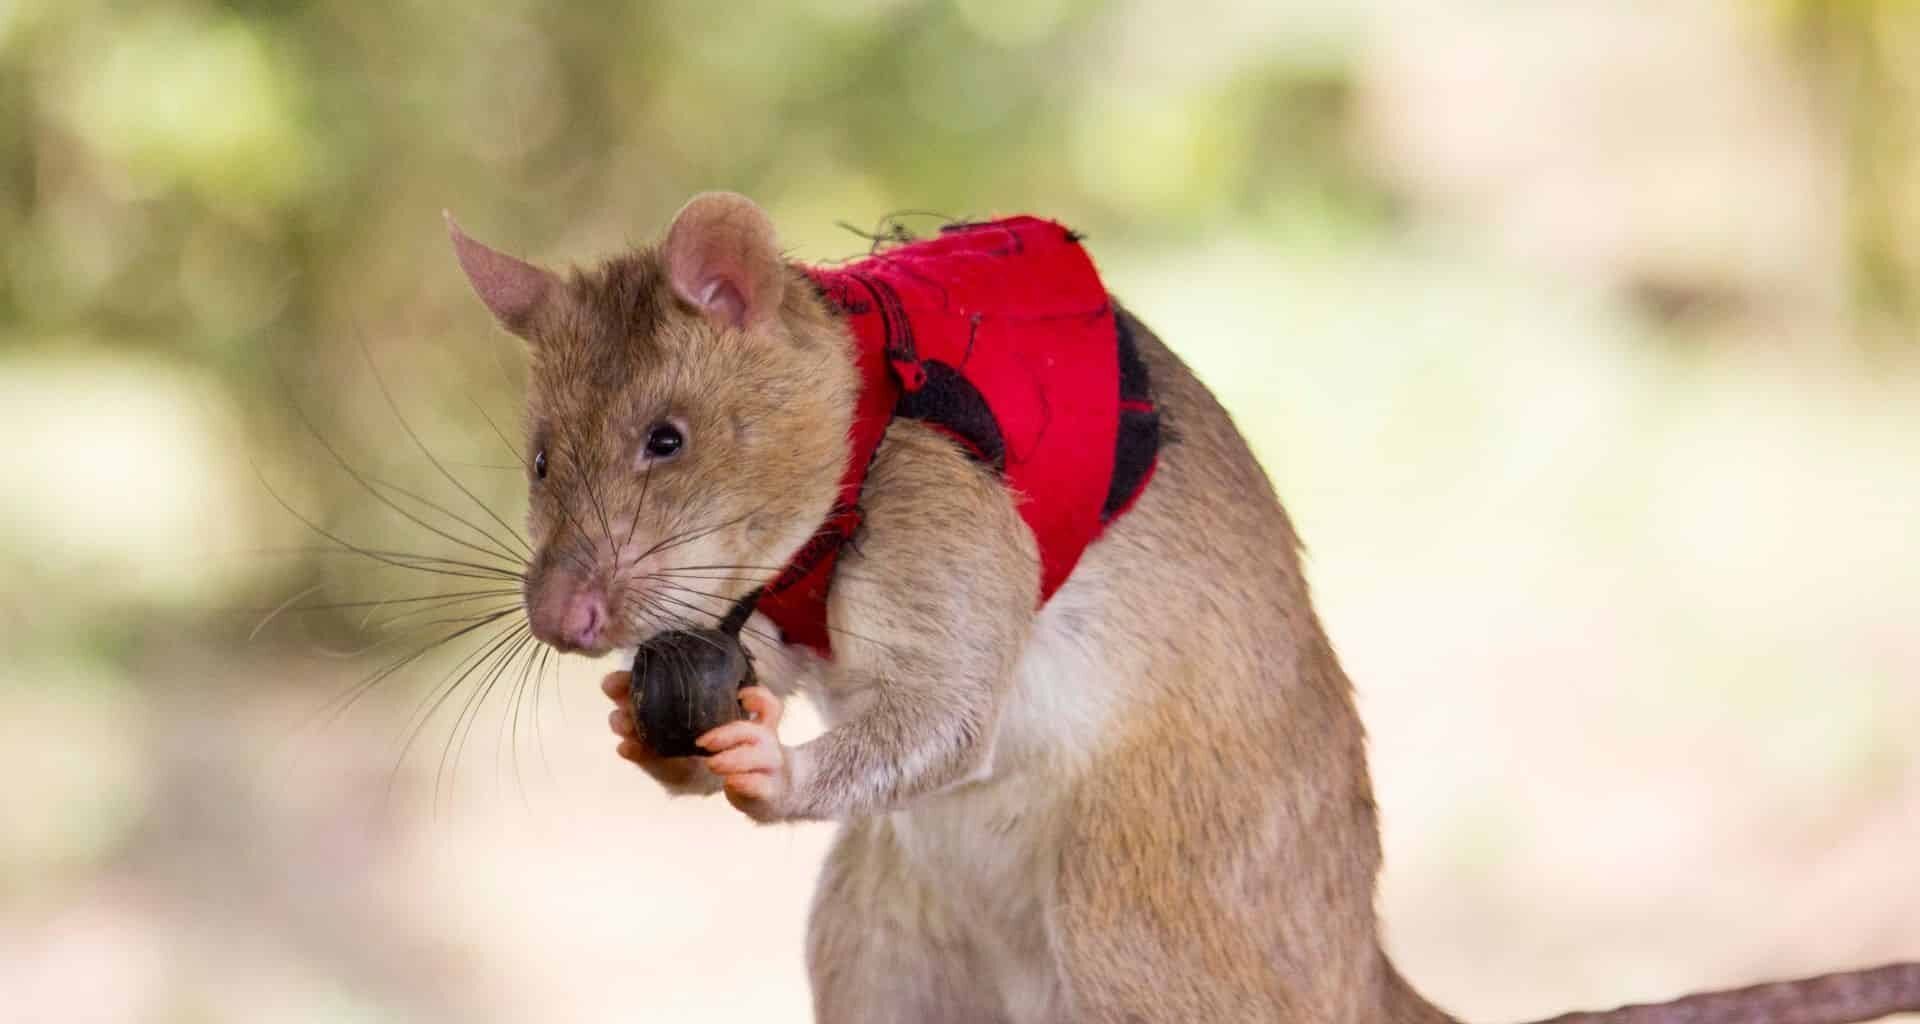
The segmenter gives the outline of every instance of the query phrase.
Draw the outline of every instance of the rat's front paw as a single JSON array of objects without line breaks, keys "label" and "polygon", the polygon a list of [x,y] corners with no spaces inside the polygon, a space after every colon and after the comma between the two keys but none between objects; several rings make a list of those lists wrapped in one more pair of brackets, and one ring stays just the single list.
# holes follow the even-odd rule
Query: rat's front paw
[{"label": "rat's front paw", "polygon": [[727,797],[734,806],[759,822],[775,821],[786,817],[785,808],[791,790],[790,753],[780,742],[777,732],[783,703],[767,688],[755,686],[742,689],[738,699],[750,718],[715,728],[700,737],[695,744],[712,753],[706,760],[707,769],[722,780]]}]

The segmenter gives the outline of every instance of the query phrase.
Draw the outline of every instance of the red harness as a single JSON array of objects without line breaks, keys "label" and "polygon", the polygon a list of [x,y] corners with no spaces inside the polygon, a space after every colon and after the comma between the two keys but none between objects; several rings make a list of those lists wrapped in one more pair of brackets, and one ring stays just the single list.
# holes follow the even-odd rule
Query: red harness
[{"label": "red harness", "polygon": [[1077,234],[1051,221],[1021,216],[997,222],[951,225],[934,238],[895,247],[846,266],[805,268],[825,299],[843,315],[857,341],[861,388],[850,437],[850,457],[834,511],[758,600],[758,606],[782,631],[786,640],[831,655],[825,602],[839,549],[853,538],[861,520],[860,497],[872,459],[892,418],[907,417],[934,425],[1002,474],[1039,546],[1042,603],[1062,585],[1087,546],[1136,499],[1152,474],[1158,445],[1158,417],[1127,318],[1119,316]]}]

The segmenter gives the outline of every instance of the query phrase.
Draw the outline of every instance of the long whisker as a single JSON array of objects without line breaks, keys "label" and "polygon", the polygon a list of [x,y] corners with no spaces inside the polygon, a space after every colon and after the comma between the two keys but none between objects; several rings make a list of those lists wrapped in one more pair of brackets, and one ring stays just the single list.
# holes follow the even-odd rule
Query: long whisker
[{"label": "long whisker", "polygon": [[281,507],[315,534],[337,545],[340,553],[350,553],[392,567],[438,575],[479,579],[519,579],[518,574],[488,566],[432,556],[419,555],[364,547],[350,542],[327,530],[300,512],[275,490],[255,464],[254,468],[261,485]]},{"label": "long whisker", "polygon": [[[728,603],[732,600],[726,596],[699,590],[669,581],[660,581],[661,591],[671,592]],[[825,623],[824,627],[829,633],[847,637],[874,645],[882,650],[891,652],[895,649],[892,644],[840,627]],[[665,596],[665,594],[656,592],[656,596]]]},{"label": "long whisker", "polygon": [[543,685],[552,649],[544,644],[540,646],[536,666],[533,672],[532,716],[534,739],[534,744],[542,765],[543,773],[550,783],[554,780],[544,741],[542,726],[543,697]]},{"label": "long whisker", "polygon": [[297,593],[269,611],[256,624],[249,633],[246,639],[248,643],[253,642],[264,628],[282,613],[295,605],[304,598],[323,589],[325,584],[316,584]]},{"label": "long whisker", "polygon": [[754,509],[724,521],[701,527],[697,527],[671,534],[657,542],[641,554],[640,559],[675,548],[710,535],[715,532],[740,523],[764,511],[773,502],[771,498]]},{"label": "long whisker", "polygon": [[[340,468],[363,489],[383,505],[409,521],[444,539],[473,551],[492,557],[501,557],[510,565],[519,559],[483,531],[478,531],[497,547],[491,548],[472,543],[441,529],[408,511],[384,495],[377,484],[384,486],[424,504],[432,503],[398,486],[372,480],[353,466],[338,449],[317,427],[302,405],[293,395],[291,387],[282,378],[282,388],[286,393],[287,403],[307,431]],[[472,529],[471,525],[452,517]]]},{"label": "long whisker", "polygon": [[432,571],[448,575],[457,570],[463,570],[469,573],[482,574],[480,578],[518,582],[525,580],[523,574],[516,570],[498,568],[457,559],[386,549],[362,548],[351,552],[356,554],[375,555],[405,563],[402,567]]},{"label": "long whisker", "polygon": [[386,553],[356,545],[328,531],[300,512],[274,489],[256,463],[248,459],[260,483],[277,504],[313,532],[345,550],[390,566],[448,576],[460,576],[479,579],[519,578],[518,574],[487,566],[472,566],[470,572],[459,572],[441,568],[430,568],[420,563],[442,563],[465,565],[452,560],[415,556],[403,556],[414,560],[409,562],[399,557],[389,557]]},{"label": "long whisker", "polygon": [[500,648],[523,624],[509,623],[488,634],[475,649],[457,662],[442,683],[429,688],[428,699],[423,701],[424,711],[415,713],[419,716],[409,728],[406,738],[388,778],[387,795],[390,799],[405,760],[427,725],[447,700],[472,673],[476,668]]},{"label": "long whisker", "polygon": [[602,535],[608,547],[609,558],[617,561],[619,553],[613,546],[610,523],[604,506],[597,493],[597,489],[594,485],[594,474],[583,469],[581,474],[586,490],[601,523]]},{"label": "long whisker", "polygon": [[501,592],[478,593],[450,600],[444,603],[427,605],[402,611],[376,623],[372,621],[373,615],[378,612],[378,608],[371,609],[362,621],[362,628],[372,628],[383,632],[391,629],[399,624],[417,616],[448,612],[489,599],[514,598],[511,602],[503,606],[496,605],[488,609],[486,613],[496,610],[509,610],[522,607],[516,590]]},{"label": "long whisker", "polygon": [[[525,457],[510,441],[495,421],[477,401],[473,401],[473,405],[494,434],[521,465],[530,478],[533,474],[532,467],[528,465]],[[563,501],[559,507],[563,517],[584,535],[588,532],[573,514],[570,505]],[[577,555],[569,551],[565,554],[585,576],[593,576],[592,566]]]},{"label": "long whisker", "polygon": [[468,596],[494,596],[518,593],[514,590],[504,588],[378,599],[330,602],[294,606],[294,601],[323,589],[326,584],[318,584],[304,590],[274,610],[304,613],[438,601]]},{"label": "long whisker", "polygon": [[[786,565],[724,564],[668,566],[653,570],[649,574],[679,578],[753,582],[776,579],[790,567]],[[834,579],[866,583],[879,582],[878,576],[849,569],[841,562],[836,562],[832,570]]]},{"label": "long whisker", "polygon": [[[387,634],[358,648],[338,649],[316,643],[309,646],[308,650],[312,655],[339,660],[350,660],[362,657],[373,651],[410,641],[422,633],[439,626],[460,625],[497,612],[514,611],[518,604],[501,607],[471,610],[466,614],[419,622],[397,630],[384,623],[377,624],[377,628]],[[369,628],[363,624],[362,629]]]},{"label": "long whisker", "polygon": [[[515,782],[524,809],[530,814],[532,810],[527,794],[518,756],[521,714],[526,690],[530,684],[530,673],[537,659],[529,650],[523,658],[517,651],[515,657],[520,666],[517,679],[510,686],[507,701],[508,707],[503,711],[502,730],[506,730],[510,720],[511,729],[505,745],[512,763]],[[496,781],[499,775],[499,753],[502,745],[496,732]],[[526,642],[535,643],[529,635]]]},{"label": "long whisker", "polygon": [[[564,443],[565,447],[561,450],[567,462],[579,476],[590,499],[598,511],[602,527],[601,534],[609,548],[608,555],[610,560],[618,554],[611,550],[612,541],[604,510],[601,506],[593,483],[594,474],[570,443]],[[562,511],[582,536],[592,542],[593,534],[573,516],[566,503],[561,502]],[[583,575],[590,577],[594,575],[590,565],[581,565]]]},{"label": "long whisker", "polygon": [[[648,600],[652,602],[652,608],[661,609],[659,601],[663,600],[674,605],[694,611],[704,616],[712,614],[698,607],[665,595],[649,595]],[[721,649],[721,643],[701,633],[696,633],[691,634],[711,648],[717,650]],[[684,625],[690,626],[694,623],[684,616],[678,616],[678,621]],[[743,629],[748,628],[743,625]]]},{"label": "long whisker", "polygon": [[451,616],[443,618],[423,621],[416,626],[410,628],[409,632],[417,632],[422,629],[445,625],[456,625],[471,622],[478,618],[511,614],[519,611],[521,607],[517,602],[507,605],[475,610],[469,614]]},{"label": "long whisker", "polygon": [[372,671],[368,675],[328,700],[308,714],[307,718],[290,732],[288,741],[311,729],[322,729],[328,727],[379,684],[438,648],[484,627],[511,613],[510,609],[464,622],[460,627],[415,648]]},{"label": "long whisker", "polygon": [[641,517],[637,510],[644,509],[654,469],[654,463],[649,462],[643,473],[641,492],[635,506],[637,512],[630,517],[629,531],[616,554],[615,577],[619,576],[621,568],[620,559],[631,546],[633,536]]},{"label": "long whisker", "polygon": [[521,579],[521,573],[485,564],[418,553],[361,546],[346,547],[320,546],[288,546],[253,549],[233,553],[240,554],[278,556],[347,556],[366,557],[379,556],[409,563],[398,567],[417,569],[457,568],[487,573],[502,579]]},{"label": "long whisker", "polygon": [[[513,443],[482,405],[470,397],[470,402],[509,454],[513,456],[530,480],[534,475],[533,468],[528,462],[527,458]],[[570,505],[562,500],[559,505],[562,516],[577,530],[584,534],[586,530],[572,513]],[[569,550],[566,555],[585,576],[593,575],[591,565]],[[500,369],[505,372],[503,364]]]},{"label": "long whisker", "polygon": [[[455,748],[456,739],[460,750],[464,749],[466,740],[462,728],[462,720],[468,717],[469,712],[476,710],[476,703],[483,703],[490,690],[490,677],[524,636],[524,624],[517,624],[489,648],[476,663],[476,668],[482,672],[480,685],[473,688],[463,703],[450,728],[434,775],[433,806],[437,814],[442,808],[441,795],[447,774],[449,752],[453,753],[456,773],[459,753]],[[467,677],[454,681],[448,696],[457,690]]]},{"label": "long whisker", "polygon": [[[459,514],[439,503],[381,478],[369,477],[369,481],[377,486],[394,492],[431,510],[439,513],[461,526],[483,537],[497,545],[498,541],[489,533]],[[520,554],[502,547],[496,550],[511,565],[517,565],[525,561],[531,554]]]},{"label": "long whisker", "polygon": [[[663,601],[674,606],[686,609],[704,616],[711,616],[717,623],[724,618],[724,613],[717,613],[674,596],[668,593],[655,592],[647,596],[654,600]],[[779,639],[755,627],[743,624],[741,630],[776,646],[780,643]]]},{"label": "long whisker", "polygon": [[508,439],[506,435],[478,401],[470,397],[468,399],[509,453],[514,456],[521,469],[531,475],[531,469],[528,465],[525,457],[515,445]]},{"label": "long whisker", "polygon": [[679,629],[693,627],[697,625],[683,614],[673,611],[647,595],[636,599],[630,598],[623,603],[622,612],[636,612],[648,615],[668,629]]},{"label": "long whisker", "polygon": [[[474,726],[479,720],[480,712],[509,665],[532,639],[524,626],[510,635],[510,642],[496,657],[461,714],[468,720],[465,729],[461,728],[460,717],[456,717],[453,730],[449,733],[449,747],[453,747],[452,769],[455,776]],[[444,748],[440,768],[436,773],[436,806],[441,786],[441,776],[447,768],[447,754]],[[458,745],[454,748],[453,735],[459,734]]]},{"label": "long whisker", "polygon": [[433,467],[475,505],[484,512],[516,541],[527,557],[531,557],[532,549],[526,540],[488,505],[473,494],[459,478],[448,470],[423,442],[405,417],[380,373],[364,338],[359,338],[361,351],[387,404],[404,431]]}]

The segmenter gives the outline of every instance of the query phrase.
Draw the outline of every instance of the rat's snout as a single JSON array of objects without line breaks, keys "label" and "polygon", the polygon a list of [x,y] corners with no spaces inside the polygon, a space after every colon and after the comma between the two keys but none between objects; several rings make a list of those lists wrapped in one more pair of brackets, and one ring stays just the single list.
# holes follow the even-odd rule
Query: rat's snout
[{"label": "rat's snout", "polygon": [[611,624],[605,588],[581,580],[569,572],[548,572],[528,596],[529,625],[536,639],[564,652],[578,651],[604,653]]}]

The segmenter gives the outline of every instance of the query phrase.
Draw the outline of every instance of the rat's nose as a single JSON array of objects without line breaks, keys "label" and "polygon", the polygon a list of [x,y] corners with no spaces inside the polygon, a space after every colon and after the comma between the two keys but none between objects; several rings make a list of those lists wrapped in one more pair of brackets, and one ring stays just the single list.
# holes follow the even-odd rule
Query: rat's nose
[{"label": "rat's nose", "polygon": [[606,617],[605,600],[598,592],[581,591],[575,593],[568,602],[561,626],[562,635],[573,647],[587,649],[597,647]]},{"label": "rat's nose", "polygon": [[545,587],[529,609],[529,625],[536,638],[563,651],[594,650],[600,647],[609,617],[606,597],[598,587],[571,585],[572,581],[556,581],[558,585]]}]

